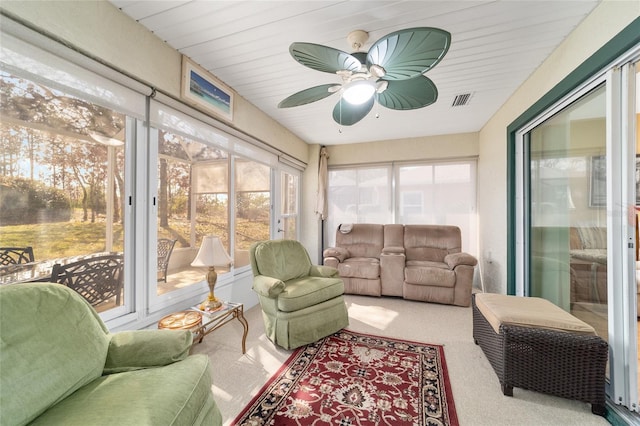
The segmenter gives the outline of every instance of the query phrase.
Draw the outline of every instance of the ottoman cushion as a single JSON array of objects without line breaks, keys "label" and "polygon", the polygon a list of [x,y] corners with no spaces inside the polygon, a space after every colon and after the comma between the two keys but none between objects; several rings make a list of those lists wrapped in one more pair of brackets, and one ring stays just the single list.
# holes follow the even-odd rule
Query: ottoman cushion
[{"label": "ottoman cushion", "polygon": [[507,324],[532,327],[588,335],[597,335],[593,327],[570,314],[548,300],[535,297],[523,297],[498,294],[482,293],[475,296],[478,309],[497,333],[499,333],[500,324]]}]

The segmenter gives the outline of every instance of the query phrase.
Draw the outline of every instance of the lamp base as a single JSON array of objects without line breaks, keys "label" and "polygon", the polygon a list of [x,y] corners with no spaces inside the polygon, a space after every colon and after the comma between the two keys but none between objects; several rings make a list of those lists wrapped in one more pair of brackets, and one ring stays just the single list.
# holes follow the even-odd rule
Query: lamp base
[{"label": "lamp base", "polygon": [[213,297],[214,298],[210,297],[200,305],[201,310],[206,311],[213,311],[217,310],[222,306],[222,302],[220,302],[217,298]]},{"label": "lamp base", "polygon": [[201,309],[204,311],[214,311],[220,309],[223,304],[215,297],[214,290],[217,279],[217,274],[215,270],[214,266],[210,266],[206,278],[209,289],[209,293],[208,297],[201,305]]}]

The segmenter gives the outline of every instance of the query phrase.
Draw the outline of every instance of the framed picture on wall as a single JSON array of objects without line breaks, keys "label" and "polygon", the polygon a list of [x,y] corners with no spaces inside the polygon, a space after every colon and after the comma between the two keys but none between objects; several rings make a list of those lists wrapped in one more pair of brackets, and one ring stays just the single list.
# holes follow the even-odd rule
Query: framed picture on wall
[{"label": "framed picture on wall", "polygon": [[590,170],[589,207],[606,207],[606,161],[605,156],[591,156]]},{"label": "framed picture on wall", "polygon": [[231,89],[215,78],[208,72],[183,55],[182,60],[182,71],[181,94],[183,100],[190,104],[203,109],[232,122],[233,116],[233,94]]}]

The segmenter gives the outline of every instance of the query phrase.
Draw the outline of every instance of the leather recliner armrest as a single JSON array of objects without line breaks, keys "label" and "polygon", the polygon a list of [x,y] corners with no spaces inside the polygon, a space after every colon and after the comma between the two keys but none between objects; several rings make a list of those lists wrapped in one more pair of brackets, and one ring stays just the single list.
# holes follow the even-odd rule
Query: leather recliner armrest
[{"label": "leather recliner armrest", "polygon": [[333,257],[337,258],[339,262],[343,262],[345,259],[349,257],[349,252],[346,248],[338,247],[330,247],[332,248],[328,248],[323,251],[323,257],[325,258],[329,257]]},{"label": "leather recliner armrest", "polygon": [[462,265],[475,266],[477,263],[477,259],[473,256],[467,253],[453,253],[445,256],[444,262],[448,265],[450,269],[455,269],[456,266]]}]

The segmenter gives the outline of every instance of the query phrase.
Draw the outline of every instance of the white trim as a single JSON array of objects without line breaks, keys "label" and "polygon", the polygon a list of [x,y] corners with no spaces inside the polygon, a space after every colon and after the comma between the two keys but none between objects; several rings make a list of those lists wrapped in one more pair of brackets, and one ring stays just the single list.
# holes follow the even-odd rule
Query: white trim
[{"label": "white trim", "polygon": [[307,164],[292,157],[286,154],[280,154],[278,157],[278,161],[283,164],[292,168],[298,171],[302,171],[306,168]]},{"label": "white trim", "polygon": [[623,277],[620,241],[620,230],[622,226],[619,213],[614,211],[614,206],[621,206],[621,160],[620,156],[622,151],[621,143],[621,101],[620,96],[621,80],[620,69],[613,69],[608,72],[606,86],[606,164],[607,172],[606,177],[607,271],[608,313],[608,340],[610,347],[610,364],[615,367],[609,369],[610,389],[610,397],[617,404],[628,406],[628,379],[625,364],[624,335],[621,333],[624,329],[623,316],[616,312],[623,303],[622,292],[611,283],[621,283]]}]

